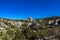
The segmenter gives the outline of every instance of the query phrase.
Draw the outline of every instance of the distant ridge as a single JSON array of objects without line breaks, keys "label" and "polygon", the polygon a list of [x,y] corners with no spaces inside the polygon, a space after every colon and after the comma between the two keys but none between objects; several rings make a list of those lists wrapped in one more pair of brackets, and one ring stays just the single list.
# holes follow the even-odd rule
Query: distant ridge
[{"label": "distant ridge", "polygon": [[47,19],[53,19],[51,20],[56,19],[60,19],[60,16],[51,16],[51,17],[39,18],[34,20],[44,19],[42,20]]},{"label": "distant ridge", "polygon": [[[36,20],[41,20],[39,19],[43,20],[48,19],[52,20],[56,19],[60,19],[60,16],[51,16],[51,17],[39,18],[33,19]],[[1,18],[0,16],[0,19],[11,20],[15,21],[14,20],[20,21],[18,20],[24,21],[27,19],[23,20],[25,19],[15,19],[5,18]]]}]

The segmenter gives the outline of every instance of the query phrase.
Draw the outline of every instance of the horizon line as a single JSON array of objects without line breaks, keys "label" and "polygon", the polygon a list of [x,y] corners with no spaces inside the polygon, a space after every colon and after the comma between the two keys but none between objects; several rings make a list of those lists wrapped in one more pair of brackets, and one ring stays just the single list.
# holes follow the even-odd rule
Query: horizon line
[{"label": "horizon line", "polygon": [[[0,17],[1,18],[3,18],[15,20],[26,20],[29,16],[25,18],[15,18],[11,17],[13,18],[7,17]],[[34,19],[39,19],[44,18],[55,17],[60,17],[60,16],[49,16],[45,17],[41,17],[35,18],[31,17]]]}]

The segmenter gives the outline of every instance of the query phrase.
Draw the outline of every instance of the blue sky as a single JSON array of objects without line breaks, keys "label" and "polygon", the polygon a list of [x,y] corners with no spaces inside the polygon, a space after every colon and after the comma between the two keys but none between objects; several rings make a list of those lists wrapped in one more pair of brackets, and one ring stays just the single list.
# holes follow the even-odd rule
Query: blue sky
[{"label": "blue sky", "polygon": [[60,16],[60,0],[0,0],[0,17],[5,18],[18,19],[25,19],[30,16],[34,18],[40,18],[54,16]]}]

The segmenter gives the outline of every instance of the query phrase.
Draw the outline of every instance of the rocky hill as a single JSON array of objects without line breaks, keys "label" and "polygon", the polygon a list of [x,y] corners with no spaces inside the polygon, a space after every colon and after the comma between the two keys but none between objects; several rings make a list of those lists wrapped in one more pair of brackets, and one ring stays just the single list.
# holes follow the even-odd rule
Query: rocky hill
[{"label": "rocky hill", "polygon": [[27,18],[27,20],[15,20],[3,18],[0,18],[0,40],[44,40],[42,39],[49,40],[60,40],[60,17],[56,16],[52,17],[42,18],[40,19],[41,18],[38,19],[34,19],[31,17]]},{"label": "rocky hill", "polygon": [[[53,23],[55,24],[55,23],[57,24],[57,22],[56,21],[58,20],[60,22],[60,17],[57,16],[53,16],[53,17],[42,18],[42,19],[29,19],[29,20],[34,20],[31,22],[31,21],[28,21],[28,19],[27,20],[12,20],[12,19],[0,18],[0,27],[3,27],[3,28],[10,28],[11,26],[14,26],[14,27],[22,27],[23,24],[25,24],[27,26],[28,25],[29,26],[30,23],[31,25],[35,23],[35,25],[42,25],[42,26],[45,25],[45,24],[48,25],[49,24],[49,22],[52,24]],[[54,21],[52,22],[52,21]],[[55,22],[55,23],[54,22]],[[27,24],[28,23],[28,24]]]}]

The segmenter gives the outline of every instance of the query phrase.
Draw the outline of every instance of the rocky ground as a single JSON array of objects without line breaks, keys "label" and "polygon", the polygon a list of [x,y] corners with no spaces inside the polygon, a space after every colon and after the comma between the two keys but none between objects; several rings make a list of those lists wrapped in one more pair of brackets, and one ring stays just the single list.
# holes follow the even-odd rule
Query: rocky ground
[{"label": "rocky ground", "polygon": [[0,40],[60,40],[60,17],[54,16],[55,17],[51,17],[39,19],[33,19],[30,17],[26,20],[15,20],[3,18],[0,18]]}]

